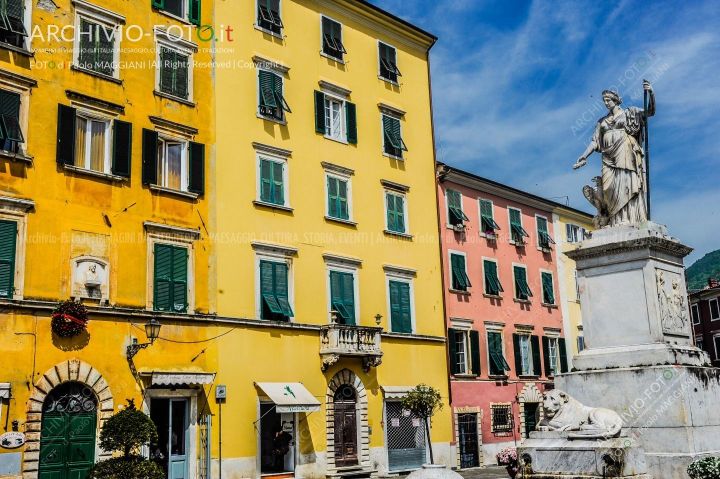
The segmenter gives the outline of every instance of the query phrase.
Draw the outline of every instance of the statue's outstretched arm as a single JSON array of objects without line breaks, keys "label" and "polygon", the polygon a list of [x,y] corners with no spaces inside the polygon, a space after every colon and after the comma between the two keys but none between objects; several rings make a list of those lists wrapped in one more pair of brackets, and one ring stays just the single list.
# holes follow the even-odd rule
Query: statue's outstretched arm
[{"label": "statue's outstretched arm", "polygon": [[598,145],[596,140],[594,136],[583,154],[578,158],[577,162],[573,165],[573,169],[577,169],[582,167],[586,165],[588,157],[594,152],[598,150]]}]

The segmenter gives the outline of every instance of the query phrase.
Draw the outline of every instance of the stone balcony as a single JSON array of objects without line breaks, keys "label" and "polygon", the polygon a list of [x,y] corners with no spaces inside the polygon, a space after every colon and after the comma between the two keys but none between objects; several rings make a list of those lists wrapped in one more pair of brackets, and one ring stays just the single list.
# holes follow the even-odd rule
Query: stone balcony
[{"label": "stone balcony", "polygon": [[320,354],[322,361],[322,370],[325,371],[343,357],[354,358],[360,358],[365,372],[369,371],[371,367],[378,367],[382,361],[381,336],[382,328],[347,325],[333,323],[321,327],[320,334]]}]

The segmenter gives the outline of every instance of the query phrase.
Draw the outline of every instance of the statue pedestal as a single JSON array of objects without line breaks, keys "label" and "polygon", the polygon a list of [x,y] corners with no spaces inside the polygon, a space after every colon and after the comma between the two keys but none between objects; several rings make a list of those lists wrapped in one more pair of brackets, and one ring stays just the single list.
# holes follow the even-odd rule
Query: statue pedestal
[{"label": "statue pedestal", "polygon": [[599,440],[568,439],[568,432],[551,431],[547,432],[536,431],[531,433],[529,438],[524,441],[518,452],[520,462],[525,465],[524,477],[530,479],[573,479],[577,478],[600,479],[609,477],[618,478],[651,479],[647,472],[647,466],[643,452],[636,441],[626,436]]},{"label": "statue pedestal", "polygon": [[649,473],[657,479],[685,479],[687,466],[700,456],[720,453],[720,409],[716,406],[720,393],[720,369],[710,367],[709,355],[693,345],[682,259],[692,250],[667,234],[665,226],[648,222],[644,224],[613,227],[597,231],[575,251],[567,253],[577,264],[586,349],[573,359],[573,372],[557,376],[555,386],[583,403],[616,411],[624,421],[624,433],[644,448]]}]

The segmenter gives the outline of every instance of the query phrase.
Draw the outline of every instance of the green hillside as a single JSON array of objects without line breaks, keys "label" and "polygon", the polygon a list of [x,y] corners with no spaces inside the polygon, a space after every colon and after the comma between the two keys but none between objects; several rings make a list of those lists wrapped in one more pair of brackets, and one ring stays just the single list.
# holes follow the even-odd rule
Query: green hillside
[{"label": "green hillside", "polygon": [[687,278],[687,284],[688,290],[695,290],[704,288],[707,284],[707,279],[711,277],[720,279],[720,250],[716,250],[706,255],[687,268],[686,272]]}]

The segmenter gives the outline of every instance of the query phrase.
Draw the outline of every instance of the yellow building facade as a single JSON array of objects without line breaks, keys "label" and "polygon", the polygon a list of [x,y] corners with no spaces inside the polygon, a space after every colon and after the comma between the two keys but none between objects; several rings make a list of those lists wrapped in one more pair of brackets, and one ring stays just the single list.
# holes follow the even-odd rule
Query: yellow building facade
[{"label": "yellow building facade", "polygon": [[576,249],[581,241],[594,230],[592,215],[566,206],[558,205],[553,212],[554,231],[558,254],[557,263],[560,285],[561,305],[564,327],[566,334],[569,356],[568,354],[569,367],[572,368],[572,358],[580,352],[585,346],[582,325],[582,320],[579,289],[575,264],[565,253]]},{"label": "yellow building facade", "polygon": [[[220,368],[216,381],[228,387],[223,406],[222,477],[257,477],[273,474],[312,478],[402,471],[419,467],[428,457],[421,423],[402,413],[398,400],[412,387],[424,382],[440,390],[446,402],[448,393],[436,203],[428,56],[435,37],[363,1],[282,0],[266,2],[217,2],[215,16],[232,29],[218,45],[216,80],[217,108],[217,155],[212,230],[216,232],[217,303],[219,315],[243,319],[243,328],[218,342]],[[452,464],[450,411],[447,406],[433,419],[432,436],[436,461]],[[291,407],[281,405],[287,384],[307,401]],[[281,455],[273,453],[285,432],[293,439]]]}]

